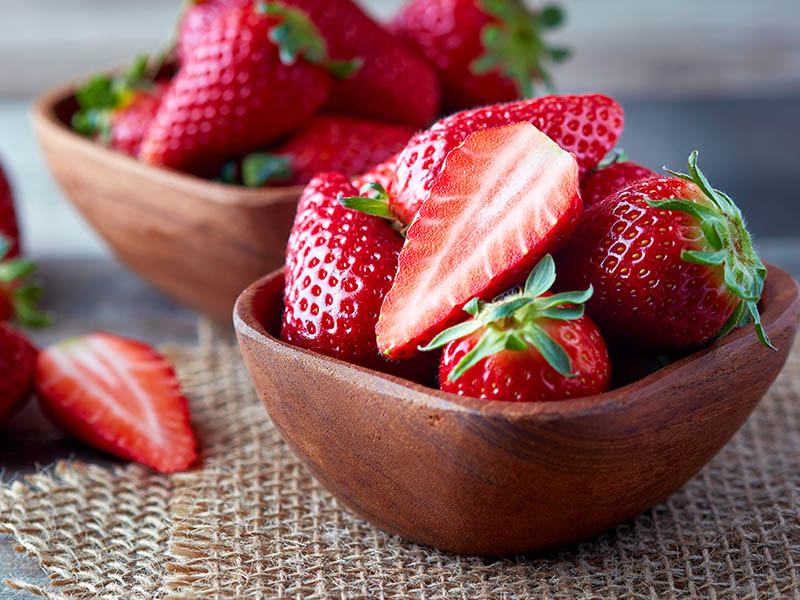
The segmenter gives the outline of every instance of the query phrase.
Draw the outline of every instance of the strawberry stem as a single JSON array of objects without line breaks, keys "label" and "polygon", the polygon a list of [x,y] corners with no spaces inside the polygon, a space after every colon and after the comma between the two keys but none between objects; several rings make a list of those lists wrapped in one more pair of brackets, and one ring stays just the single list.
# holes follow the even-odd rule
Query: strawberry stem
[{"label": "strawberry stem", "polygon": [[520,351],[532,346],[541,354],[552,368],[564,377],[575,377],[568,354],[540,325],[541,319],[574,320],[584,316],[584,303],[591,297],[593,290],[592,286],[583,291],[544,295],[556,281],[555,264],[549,253],[532,270],[520,292],[500,296],[490,304],[473,297],[463,308],[471,315],[471,319],[444,330],[420,350],[425,351],[433,350],[470,335],[483,328],[480,340],[459,362],[447,377],[451,382],[456,380],[478,362],[503,350]]},{"label": "strawberry stem", "polygon": [[360,190],[361,196],[339,198],[339,202],[347,208],[389,220],[393,228],[404,237],[408,229],[391,211],[390,207],[388,194],[384,187],[378,183],[370,182],[363,185]]},{"label": "strawberry stem", "polygon": [[693,150],[688,159],[689,175],[664,168],[669,174],[697,185],[709,204],[702,204],[686,199],[648,200],[648,204],[656,208],[680,211],[694,216],[699,222],[702,233],[711,250],[707,251],[693,250],[684,250],[680,256],[684,261],[709,266],[722,266],[725,283],[729,291],[741,300],[731,316],[718,334],[718,340],[735,328],[743,325],[752,320],[759,338],[763,345],[775,350],[762,326],[757,304],[762,295],[767,272],[766,268],[754,249],[751,237],[739,208],[728,195],[714,188],[697,165],[698,152]]}]

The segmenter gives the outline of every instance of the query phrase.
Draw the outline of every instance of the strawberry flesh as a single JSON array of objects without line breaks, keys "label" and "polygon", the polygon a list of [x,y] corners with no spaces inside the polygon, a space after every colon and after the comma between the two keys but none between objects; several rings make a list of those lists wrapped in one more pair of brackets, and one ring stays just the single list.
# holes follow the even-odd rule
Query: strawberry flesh
[{"label": "strawberry flesh", "polygon": [[97,448],[126,459],[136,461],[165,473],[183,471],[196,459],[195,438],[190,426],[187,400],[182,394],[174,372],[166,359],[146,344],[104,333],[95,333],[70,340],[41,351],[36,364],[35,383],[42,407],[55,423],[77,438]]},{"label": "strawberry flesh", "polygon": [[539,130],[527,122],[473,133],[459,148],[452,151],[432,187],[430,197],[408,231],[394,282],[383,303],[376,331],[380,351],[391,359],[406,358],[417,353],[419,345],[426,343],[442,330],[465,317],[461,307],[474,296],[488,299],[520,282],[535,263],[571,233],[583,210],[578,188],[578,166],[574,157],[561,149]]}]

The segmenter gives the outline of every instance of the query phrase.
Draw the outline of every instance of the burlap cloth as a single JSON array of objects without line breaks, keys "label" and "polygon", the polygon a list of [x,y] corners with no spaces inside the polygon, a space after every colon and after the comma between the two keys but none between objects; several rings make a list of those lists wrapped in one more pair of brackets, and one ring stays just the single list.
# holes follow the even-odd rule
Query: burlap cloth
[{"label": "burlap cloth", "polygon": [[664,503],[609,532],[575,546],[546,554],[497,559],[455,556],[415,545],[384,534],[349,513],[317,484],[283,444],[254,393],[236,347],[205,335],[198,349],[171,352],[192,404],[193,420],[203,446],[201,465],[189,473],[167,477],[132,464],[114,469],[64,462],[52,469],[0,489],[0,530],[13,534],[18,549],[36,558],[52,577],[51,587],[11,580],[8,585],[54,599],[374,598],[395,597],[424,598],[800,598],[800,348],[796,348],[785,370],[742,430],[706,468]]}]

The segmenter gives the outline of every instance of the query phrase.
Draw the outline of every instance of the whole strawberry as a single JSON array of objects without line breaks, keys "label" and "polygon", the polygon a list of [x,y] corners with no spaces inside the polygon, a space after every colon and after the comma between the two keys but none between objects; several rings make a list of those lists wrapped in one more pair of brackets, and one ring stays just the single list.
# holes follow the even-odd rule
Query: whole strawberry
[{"label": "whole strawberry", "polygon": [[413,137],[398,158],[395,181],[392,187],[393,211],[404,223],[409,224],[429,194],[434,180],[441,170],[446,157],[472,133],[479,130],[521,122],[529,122],[546,134],[562,148],[574,154],[578,162],[580,177],[592,169],[613,148],[623,129],[624,116],[622,107],[609,97],[594,94],[579,96],[550,96],[498,106],[489,106],[454,114],[436,123],[429,129]]},{"label": "whole strawberry", "polygon": [[20,254],[20,236],[13,195],[13,192],[3,170],[2,165],[0,165],[0,234],[5,240],[7,244],[7,248],[5,252],[5,258],[14,258]]},{"label": "whole strawberry", "polygon": [[391,187],[395,174],[396,163],[398,155],[397,153],[384,161],[371,167],[368,171],[358,175],[354,180],[354,185],[360,189],[367,184],[377,184],[381,186],[387,194],[391,194]]},{"label": "whole strawberry", "polygon": [[609,389],[611,367],[607,347],[596,326],[584,313],[583,303],[593,294],[591,287],[583,292],[567,292],[554,295],[547,292],[556,280],[553,258],[548,254],[535,267],[521,290],[487,304],[475,298],[463,308],[472,318],[441,333],[424,350],[446,346],[440,362],[440,386],[445,391],[489,400],[528,401],[562,400],[600,393]]},{"label": "whole strawberry", "polygon": [[28,398],[32,389],[34,368],[37,354],[37,350],[24,335],[5,323],[0,323],[0,425],[12,415]]},{"label": "whole strawberry", "polygon": [[248,5],[229,9],[214,20],[198,46],[189,56],[170,86],[142,145],[140,156],[147,162],[183,170],[202,171],[231,155],[242,154],[267,146],[308,120],[326,102],[331,86],[330,69],[344,75],[351,66],[329,62],[325,44],[319,32],[304,14],[283,7],[275,2],[256,6]]},{"label": "whole strawberry", "polygon": [[754,321],[757,333],[764,344],[770,344],[761,325],[757,304],[763,291],[766,269],[755,251],[740,211],[728,196],[712,187],[697,166],[697,151],[689,156],[689,175],[673,173],[674,177],[662,177],[640,180],[587,210],[559,261],[560,285],[568,287],[594,285],[595,292],[586,309],[607,337],[621,344],[661,352],[680,351],[698,347],[750,320]]},{"label": "whole strawberry", "polygon": [[330,115],[317,115],[296,132],[284,143],[271,149],[268,153],[253,154],[245,158],[242,165],[244,184],[254,187],[277,182],[288,184],[306,184],[318,173],[336,171],[352,178],[401,150],[414,132],[406,126]]},{"label": "whole strawberry", "polygon": [[357,191],[346,176],[336,173],[324,173],[316,176],[305,189],[298,204],[298,210],[287,248],[285,279],[285,307],[280,337],[287,342],[362,366],[385,369],[389,365],[378,353],[375,337],[375,325],[383,298],[393,280],[399,253],[404,241],[386,220],[346,208],[340,204],[339,198],[357,196]]},{"label": "whole strawberry", "polygon": [[613,195],[634,182],[658,176],[655,172],[634,162],[624,161],[617,161],[607,166],[596,170],[588,174],[581,183],[581,195],[586,208],[594,205]]},{"label": "whole strawberry", "polygon": [[547,65],[564,60],[570,54],[565,49],[547,46],[542,39],[544,31],[562,24],[563,16],[559,8],[551,5],[533,13],[519,0],[410,0],[401,9],[392,23],[392,30],[411,47],[435,66],[443,82],[443,100],[446,108],[451,111],[487,104],[494,104],[534,95],[534,81],[538,80],[550,85]]},{"label": "whole strawberry", "polygon": [[168,86],[166,82],[153,80],[147,74],[149,59],[145,56],[140,56],[126,73],[111,77],[103,74],[95,76],[85,85],[76,91],[76,98],[80,108],[72,117],[72,125],[75,130],[84,135],[92,137],[103,144],[132,156],[137,156],[143,139],[153,120]]}]

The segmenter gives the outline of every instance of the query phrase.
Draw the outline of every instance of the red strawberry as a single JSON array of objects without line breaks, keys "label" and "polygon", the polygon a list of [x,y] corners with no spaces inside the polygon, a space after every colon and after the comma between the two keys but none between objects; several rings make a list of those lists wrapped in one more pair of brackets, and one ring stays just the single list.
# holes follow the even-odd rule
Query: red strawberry
[{"label": "red strawberry", "polygon": [[146,133],[158,109],[168,86],[164,81],[155,82],[147,75],[148,67],[148,57],[141,54],[127,72],[111,77],[104,74],[96,75],[85,85],[77,90],[75,95],[80,108],[72,117],[72,127],[81,134],[92,137],[104,144],[132,156],[136,156]]},{"label": "red strawberry", "polygon": [[36,360],[37,351],[25,336],[5,323],[0,323],[0,425],[8,418],[27,400],[32,388],[34,368]]},{"label": "red strawberry", "polygon": [[293,184],[305,184],[318,173],[335,171],[351,177],[359,174],[402,149],[414,132],[406,126],[336,116],[320,115],[314,117],[283,144],[274,148],[267,153],[252,154],[244,159],[241,167],[245,185],[256,187],[273,182],[276,173],[282,176],[277,181]]},{"label": "red strawberry", "polygon": [[110,116],[110,147],[135,157],[138,155],[143,140],[156,114],[168,86],[165,82],[154,83],[152,90],[138,90],[132,94],[129,102],[114,110]]},{"label": "red strawberry", "polygon": [[183,471],[196,460],[195,438],[190,426],[187,400],[181,393],[174,371],[165,358],[147,344],[105,333],[94,333],[65,341],[41,351],[36,364],[35,383],[42,408],[56,424],[75,437],[99,449],[123,458],[139,462],[165,473]]},{"label": "red strawberry", "polygon": [[379,164],[374,166],[366,172],[360,175],[354,180],[354,184],[359,190],[365,185],[371,183],[380,184],[390,195],[392,181],[395,175],[395,168],[398,155],[397,153]]},{"label": "red strawberry", "polygon": [[578,168],[574,157],[561,149],[544,134],[528,123],[517,124],[473,133],[463,144],[450,153],[439,176],[434,181],[429,198],[408,230],[394,282],[384,300],[376,330],[379,350],[390,358],[407,358],[444,329],[463,318],[461,307],[473,297],[490,298],[518,283],[538,260],[571,234],[583,210],[578,187]]},{"label": "red strawberry", "polygon": [[362,11],[356,3],[350,0],[281,0],[284,4],[296,7],[306,12],[325,36],[332,57],[343,61],[359,56],[363,61],[362,67],[351,77],[335,83],[327,109],[332,112],[386,121],[405,123],[414,127],[427,126],[438,114],[441,96],[439,79],[434,69],[385,29]]},{"label": "red strawberry", "polygon": [[490,106],[454,114],[434,124],[431,128],[416,135],[401,153],[397,163],[396,178],[393,188],[393,212],[405,223],[410,223],[429,193],[434,180],[450,151],[458,146],[473,132],[492,127],[527,121],[533,124],[563,148],[576,156],[580,170],[580,177],[593,168],[615,144],[623,128],[624,117],[622,108],[613,99],[600,95],[579,96],[551,96],[499,106]]},{"label": "red strawberry", "polygon": [[444,85],[443,99],[447,110],[458,110],[479,105],[507,102],[521,97],[533,97],[533,80],[549,81],[545,66],[548,62],[558,62],[570,55],[565,49],[549,47],[541,40],[545,29],[557,26],[564,20],[559,8],[551,6],[533,15],[520,0],[411,0],[404,5],[392,23],[393,31],[437,68]]},{"label": "red strawberry", "polygon": [[5,256],[7,258],[12,258],[20,255],[20,237],[12,190],[3,170],[0,164],[0,236],[4,237],[8,245]]},{"label": "red strawberry", "polygon": [[581,194],[586,209],[613,195],[625,187],[640,180],[659,176],[654,171],[633,162],[623,161],[614,163],[588,174],[581,183]]},{"label": "red strawberry", "polygon": [[336,172],[317,175],[305,188],[298,205],[298,211],[288,244],[286,261],[285,302],[281,338],[287,342],[337,358],[372,368],[386,369],[389,365],[378,353],[375,337],[375,325],[383,298],[393,280],[399,252],[404,241],[385,220],[346,208],[340,204],[339,198],[354,196],[358,193],[347,177]]},{"label": "red strawberry", "polygon": [[463,309],[473,318],[440,333],[425,350],[446,346],[440,362],[440,385],[444,391],[491,400],[524,401],[561,400],[600,393],[608,389],[610,380],[610,363],[606,345],[596,326],[584,313],[583,303],[593,294],[591,288],[583,292],[570,292],[554,295],[546,291],[556,282],[553,258],[548,254],[532,271],[522,290],[487,304],[474,297]]},{"label": "red strawberry", "polygon": [[323,64],[337,71],[339,67],[328,61],[324,42],[313,24],[301,13],[267,4],[261,7],[265,12],[258,12],[250,5],[227,10],[212,23],[199,45],[189,56],[169,88],[141,148],[141,157],[147,162],[186,170],[201,171],[229,155],[243,154],[268,145],[306,121],[323,105],[330,91],[331,79]]},{"label": "red strawberry", "polygon": [[230,8],[253,5],[253,0],[188,0],[187,8],[181,17],[177,33],[176,52],[179,63],[184,64],[194,49],[201,45],[203,37],[214,21],[226,10]]},{"label": "red strawberry", "polygon": [[740,211],[727,195],[712,188],[696,164],[697,156],[695,151],[689,158],[689,174],[641,180],[587,210],[560,261],[561,284],[569,288],[593,284],[595,293],[586,308],[607,337],[622,344],[657,351],[679,351],[698,347],[750,319],[755,322],[757,331],[763,342],[769,344],[760,323],[757,304],[763,289],[766,269],[754,250]]}]

